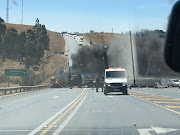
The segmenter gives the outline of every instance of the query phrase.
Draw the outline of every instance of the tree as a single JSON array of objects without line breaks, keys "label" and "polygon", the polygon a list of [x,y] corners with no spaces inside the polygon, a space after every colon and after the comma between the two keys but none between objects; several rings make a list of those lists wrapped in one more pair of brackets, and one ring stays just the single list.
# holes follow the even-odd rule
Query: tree
[{"label": "tree", "polygon": [[38,51],[37,44],[36,35],[34,31],[30,29],[27,31],[26,40],[26,42],[24,46],[24,53],[25,51],[24,58],[24,63],[26,66],[27,67],[35,65],[39,63],[40,59],[37,58],[40,58],[36,56],[38,55],[37,49]]},{"label": "tree", "polygon": [[35,26],[39,26],[39,19],[37,17]]},{"label": "tree", "polygon": [[[27,67],[35,65],[38,65],[41,60],[41,59],[44,55],[44,50],[49,50],[49,42],[50,40],[48,34],[47,36],[47,31],[45,27],[45,25],[41,25],[39,22],[39,20],[37,17],[36,23],[32,30],[31,29],[27,31],[26,37],[26,41],[24,45],[23,58],[24,56],[24,62],[26,66]],[[21,46],[23,46],[22,44]]]},{"label": "tree", "polygon": [[[49,44],[50,40],[48,34],[47,36],[47,31],[45,25],[41,25],[39,22],[39,20],[37,17],[36,23],[33,29],[34,29],[38,39],[37,39],[40,46],[43,47],[44,50],[50,50],[49,49]],[[43,55],[44,57],[44,52],[43,50]]]},{"label": "tree", "polygon": [[0,55],[3,56],[3,49],[4,51],[3,44],[3,40],[6,33],[7,29],[5,24],[1,24],[5,21],[1,18],[0,19]]},{"label": "tree", "polygon": [[17,54],[19,53],[19,49],[18,48],[19,44],[17,43],[19,43],[18,39],[19,39],[18,37],[17,30],[13,28],[11,28],[7,30],[7,33],[4,38],[3,45],[5,56],[5,57],[10,59],[14,59],[18,58]]},{"label": "tree", "polygon": [[27,30],[27,32],[21,32],[18,36],[17,30],[13,28],[11,28],[7,30],[5,24],[2,24],[1,22],[4,22],[4,20],[0,18],[0,51],[1,56],[3,56],[4,61],[5,59],[6,58],[19,60],[25,64],[28,69],[31,66],[37,65],[40,63],[41,59],[44,55],[44,50],[49,50],[49,42],[50,40],[48,34],[47,36],[47,31],[45,27],[45,25],[41,25],[39,22],[39,19],[37,18],[35,26],[31,29]]},{"label": "tree", "polygon": [[25,54],[25,49],[26,37],[26,33],[25,32],[21,32],[19,36],[19,55],[22,62]]},{"label": "tree", "polygon": [[94,33],[94,30],[90,30],[90,33]]},{"label": "tree", "polygon": [[4,23],[5,22],[0,16],[0,23]]}]

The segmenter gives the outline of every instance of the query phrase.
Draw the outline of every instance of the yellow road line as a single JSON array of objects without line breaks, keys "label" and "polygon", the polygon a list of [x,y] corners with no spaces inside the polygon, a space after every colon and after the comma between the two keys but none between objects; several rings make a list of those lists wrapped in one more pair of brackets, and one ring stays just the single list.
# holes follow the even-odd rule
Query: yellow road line
[{"label": "yellow road line", "polygon": [[69,107],[62,115],[59,115],[61,116],[57,119],[50,125],[42,132],[41,133],[40,135],[45,135],[54,125],[58,122],[71,110],[80,100],[81,99],[83,98],[86,92],[85,90],[84,93],[78,98],[76,102]]},{"label": "yellow road line", "polygon": [[151,94],[145,93],[133,93],[129,92],[130,94],[139,95],[149,95]]},{"label": "yellow road line", "polygon": [[149,98],[163,98],[165,97],[153,96],[139,96],[137,97]]},{"label": "yellow road line", "polygon": [[158,101],[154,101],[152,102],[157,103],[170,104],[180,104],[180,102],[166,102]]},{"label": "yellow road line", "polygon": [[142,95],[130,94],[136,96],[148,97],[152,97],[152,95]]},{"label": "yellow road line", "polygon": [[[155,95],[144,95],[146,96],[138,95],[133,95],[141,98],[148,98],[146,99],[157,98],[159,99],[166,98],[168,97],[161,96],[156,95],[158,96]],[[169,99],[170,98],[168,98],[168,99]]]},{"label": "yellow road line", "polygon": [[180,108],[180,106],[166,106],[164,107],[175,109],[176,108]]},{"label": "yellow road line", "polygon": [[132,93],[128,93],[135,96],[157,96],[159,95],[148,94],[144,94]]},{"label": "yellow road line", "polygon": [[40,96],[44,94],[44,93],[41,94],[29,97],[24,98],[11,101],[3,103],[4,104],[12,103],[17,102],[24,100],[28,100],[32,98]]},{"label": "yellow road line", "polygon": [[[169,97],[165,96],[161,96],[147,93],[131,92],[129,92],[130,94],[136,96],[141,97],[145,97],[146,98],[147,97],[146,101],[147,100],[149,100],[148,97],[151,98],[155,97],[160,98],[164,98],[171,99]],[[180,99],[172,99],[175,100],[179,100],[180,102]]]},{"label": "yellow road line", "polygon": [[143,98],[146,100],[155,100],[160,101],[164,100],[173,101],[180,101],[180,99],[176,99],[164,98]]}]

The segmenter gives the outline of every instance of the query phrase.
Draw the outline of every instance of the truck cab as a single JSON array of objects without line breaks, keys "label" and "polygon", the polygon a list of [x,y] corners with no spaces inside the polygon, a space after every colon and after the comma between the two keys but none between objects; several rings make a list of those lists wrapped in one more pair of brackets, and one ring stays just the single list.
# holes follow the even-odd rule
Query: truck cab
[{"label": "truck cab", "polygon": [[126,70],[121,68],[121,67],[117,68],[113,68],[105,69],[104,82],[104,94],[106,95],[111,92],[121,92],[125,95],[127,95],[128,94],[127,89],[127,83]]}]

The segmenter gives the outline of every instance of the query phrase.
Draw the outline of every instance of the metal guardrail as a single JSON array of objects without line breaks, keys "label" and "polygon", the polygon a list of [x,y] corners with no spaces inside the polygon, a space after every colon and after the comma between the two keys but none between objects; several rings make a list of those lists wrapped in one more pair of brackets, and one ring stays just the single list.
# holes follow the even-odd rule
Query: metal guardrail
[{"label": "metal guardrail", "polygon": [[4,95],[8,94],[7,93],[8,90],[10,93],[11,95],[14,90],[16,94],[18,91],[20,92],[24,91],[37,90],[45,88],[48,88],[50,86],[48,85],[39,85],[37,86],[22,86],[16,87],[4,88],[0,88],[0,92],[4,92]]},{"label": "metal guardrail", "polygon": [[128,85],[128,88],[132,89],[130,88],[168,88],[168,85],[166,84],[156,84],[153,86],[147,86],[149,85],[143,86],[145,85],[141,86],[143,85],[133,86],[134,85],[130,86],[132,85]]}]

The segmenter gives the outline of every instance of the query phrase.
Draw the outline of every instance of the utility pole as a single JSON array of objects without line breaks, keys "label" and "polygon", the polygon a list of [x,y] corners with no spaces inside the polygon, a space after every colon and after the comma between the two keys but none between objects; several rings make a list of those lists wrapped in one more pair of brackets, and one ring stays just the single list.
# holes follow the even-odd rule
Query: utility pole
[{"label": "utility pole", "polygon": [[134,59],[133,55],[134,57],[133,53],[132,40],[131,31],[129,31],[130,38],[131,50],[132,61],[133,71],[133,76],[134,86],[136,86],[136,84],[135,79],[136,81],[135,74],[135,70],[134,66],[135,68],[134,63]]},{"label": "utility pole", "polygon": [[109,65],[108,65],[107,52],[107,44],[104,44],[103,47],[103,53],[104,61],[104,65],[105,69],[107,69]]}]

